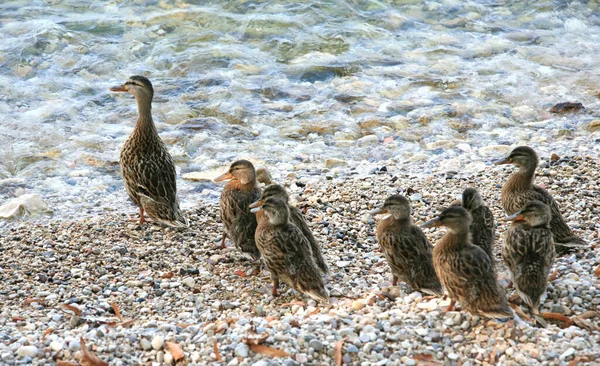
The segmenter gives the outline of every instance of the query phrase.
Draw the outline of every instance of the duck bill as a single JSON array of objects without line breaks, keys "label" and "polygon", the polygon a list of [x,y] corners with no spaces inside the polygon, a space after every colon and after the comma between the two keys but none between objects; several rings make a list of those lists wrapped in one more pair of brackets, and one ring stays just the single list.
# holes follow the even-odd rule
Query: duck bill
[{"label": "duck bill", "polygon": [[261,212],[263,209],[263,207],[261,206],[257,206],[259,207],[255,207],[250,210],[250,212],[255,213]]},{"label": "duck bill", "polygon": [[512,164],[512,159],[511,161],[510,157],[507,157],[502,159],[494,161],[494,165],[499,165]]},{"label": "duck bill", "polygon": [[436,218],[426,222],[419,227],[423,228],[429,228],[442,226],[439,218]]},{"label": "duck bill", "polygon": [[261,207],[264,203],[264,200],[258,200],[249,205],[249,208],[253,209],[256,208],[263,208]]},{"label": "duck bill", "polygon": [[214,179],[215,182],[218,182],[233,179],[233,177],[230,172],[227,172],[223,174]]},{"label": "duck bill", "polygon": [[381,206],[369,212],[370,215],[373,216],[381,214],[385,214],[389,212],[388,209]]},{"label": "duck bill", "polygon": [[115,86],[108,88],[111,90],[109,91],[118,92],[127,92],[127,91],[124,85],[119,86]]},{"label": "duck bill", "polygon": [[512,215],[507,216],[504,218],[508,221],[521,221],[525,219],[521,213],[522,212],[518,212]]}]

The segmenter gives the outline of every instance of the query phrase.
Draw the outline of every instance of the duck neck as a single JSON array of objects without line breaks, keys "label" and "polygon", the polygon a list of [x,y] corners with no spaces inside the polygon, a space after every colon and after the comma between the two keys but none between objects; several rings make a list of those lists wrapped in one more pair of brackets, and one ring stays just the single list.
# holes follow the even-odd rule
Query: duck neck
[{"label": "duck neck", "polygon": [[446,234],[447,240],[444,241],[445,244],[454,248],[457,249],[464,247],[470,244],[471,242],[470,232],[468,228],[462,228],[458,230],[449,230]]},{"label": "duck neck", "polygon": [[238,179],[233,179],[227,184],[230,188],[234,189],[248,192],[254,190],[257,185],[257,183],[256,179],[245,184],[243,183]]},{"label": "duck neck", "polygon": [[533,181],[536,168],[534,164],[533,166],[521,166],[519,170],[510,179],[512,184],[515,188],[523,190],[527,190],[531,188],[533,184]]},{"label": "duck neck", "polygon": [[138,118],[135,129],[141,133],[148,134],[157,134],[156,128],[152,118],[151,107],[151,98],[143,94],[136,96],[136,98],[138,109]]}]

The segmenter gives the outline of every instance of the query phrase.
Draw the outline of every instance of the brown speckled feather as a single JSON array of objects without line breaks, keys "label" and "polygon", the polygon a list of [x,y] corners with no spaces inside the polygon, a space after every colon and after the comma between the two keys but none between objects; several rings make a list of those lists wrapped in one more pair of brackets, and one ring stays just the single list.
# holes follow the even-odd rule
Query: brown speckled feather
[{"label": "brown speckled feather", "polygon": [[328,301],[328,295],[325,289],[325,285],[319,270],[313,261],[312,254],[308,241],[302,232],[294,225],[290,223],[279,225],[272,225],[266,215],[262,215],[256,233],[256,242],[265,262],[271,273],[272,278],[282,280],[297,291],[308,295],[318,301]]},{"label": "brown speckled feather", "polygon": [[313,258],[316,264],[323,273],[328,273],[329,271],[322,254],[321,247],[314,236],[308,225],[304,216],[300,210],[296,207],[288,205],[290,212],[290,219],[291,223],[295,225],[299,228],[306,238],[311,248]]},{"label": "brown speckled feather", "polygon": [[494,269],[488,255],[480,248],[467,242],[460,242],[462,239],[449,231],[437,244],[434,249],[434,266],[441,282],[448,292],[451,298],[459,302],[465,309],[474,314],[495,318],[502,318],[514,316],[508,305],[504,292],[498,285]]},{"label": "brown speckled feather", "polygon": [[540,304],[540,299],[545,292],[548,281],[548,277],[554,258],[554,244],[552,239],[552,235],[548,227],[544,226],[533,227],[522,221],[513,223],[506,233],[504,245],[502,249],[502,256],[510,272],[513,284],[520,297],[536,312]]},{"label": "brown speckled feather", "polygon": [[394,220],[391,216],[382,220],[377,227],[377,237],[386,259],[391,269],[393,275],[406,283],[414,289],[436,295],[443,294],[443,290],[440,282],[434,270],[432,256],[433,247],[419,228],[415,226],[408,220]]},{"label": "brown speckled feather", "polygon": [[493,214],[487,206],[482,205],[482,206],[470,211],[473,220],[470,227],[470,231],[472,235],[472,243],[481,248],[487,253],[491,260],[494,266],[495,258],[493,250],[495,235],[495,226]]},{"label": "brown speckled feather", "polygon": [[260,188],[256,187],[252,187],[248,190],[235,181],[229,181],[222,192],[220,200],[220,206],[221,218],[224,224],[225,231],[239,250],[250,255],[254,259],[259,259],[260,253],[255,242],[255,233],[257,226],[256,216],[250,212],[249,205],[260,198],[261,194]]}]

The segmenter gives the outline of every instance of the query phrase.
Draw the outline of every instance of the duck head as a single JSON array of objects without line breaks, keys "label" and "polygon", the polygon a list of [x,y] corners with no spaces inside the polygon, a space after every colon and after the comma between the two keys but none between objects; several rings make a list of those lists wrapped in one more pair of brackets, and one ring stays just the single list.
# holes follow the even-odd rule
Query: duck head
[{"label": "duck head", "polygon": [[276,197],[270,197],[263,201],[258,201],[254,203],[250,206],[253,213],[257,213],[262,211],[264,215],[268,218],[270,224],[275,225],[280,225],[284,224],[288,222],[289,214],[289,210],[287,204],[287,202],[280,198]]},{"label": "duck head", "polygon": [[267,199],[271,197],[275,197],[280,198],[286,202],[289,200],[289,196],[284,187],[280,185],[276,184],[271,184],[265,188],[262,192],[261,198],[250,206],[251,208],[256,204],[261,201],[265,201]]},{"label": "duck head", "polygon": [[525,146],[519,146],[512,150],[508,157],[499,160],[494,162],[495,165],[514,164],[522,168],[535,169],[538,164],[538,157],[535,151],[531,147]]},{"label": "duck head", "polygon": [[463,231],[469,231],[469,227],[472,219],[470,214],[465,208],[458,206],[452,206],[445,210],[437,217],[421,225],[422,228],[427,228],[443,226],[447,227],[451,232],[455,233]]},{"label": "duck head", "polygon": [[227,172],[214,179],[215,182],[218,182],[228,180],[236,180],[245,185],[256,181],[256,176],[255,169],[252,163],[246,160],[238,160],[232,164]]},{"label": "duck head", "polygon": [[410,218],[411,210],[410,201],[401,195],[392,195],[385,200],[383,205],[374,210],[369,213],[372,215],[374,215],[390,213],[392,217],[396,220],[398,220]]},{"label": "duck head", "polygon": [[506,220],[513,221],[524,221],[528,223],[531,227],[540,226],[547,226],[551,219],[551,212],[549,206],[538,200],[533,200],[528,203],[518,212],[510,216],[506,216]]},{"label": "duck head", "polygon": [[115,86],[110,88],[111,91],[116,92],[127,92],[131,94],[137,98],[142,97],[152,100],[154,92],[153,87],[149,79],[143,76],[136,75],[130,77],[125,83],[119,86]]},{"label": "duck head", "polygon": [[463,191],[462,196],[462,200],[461,202],[463,207],[468,210],[471,211],[483,205],[483,200],[481,196],[478,191],[474,188],[468,188]]}]

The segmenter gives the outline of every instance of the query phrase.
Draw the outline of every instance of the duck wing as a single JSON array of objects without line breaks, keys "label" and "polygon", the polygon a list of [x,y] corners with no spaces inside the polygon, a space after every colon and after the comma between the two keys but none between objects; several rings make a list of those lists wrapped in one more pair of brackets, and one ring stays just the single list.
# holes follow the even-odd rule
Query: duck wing
[{"label": "duck wing", "polygon": [[319,268],[324,274],[329,272],[328,268],[323,257],[321,247],[315,238],[312,232],[309,227],[307,222],[303,214],[298,208],[293,206],[289,206],[291,217],[292,223],[298,227],[307,240],[311,249],[313,258],[315,262]]},{"label": "duck wing", "polygon": [[560,253],[568,252],[568,248],[587,246],[587,242],[575,235],[565,221],[556,202],[550,194],[544,189],[534,184],[532,191],[535,192],[535,199],[539,200],[549,205],[551,210],[551,219],[550,226],[555,244],[560,247],[556,249]]},{"label": "duck wing", "polygon": [[249,205],[260,198],[261,192],[259,188],[249,191],[245,191],[226,186],[222,193],[220,203],[221,218],[225,226],[225,230],[238,249],[256,259],[260,258],[260,253],[255,242],[255,234],[257,226],[257,222],[256,215],[250,212]]},{"label": "duck wing", "polygon": [[329,298],[320,271],[314,261],[312,255],[309,242],[303,234],[301,230],[292,224],[277,226],[272,232],[269,239],[269,245],[270,249],[268,254],[263,249],[263,255],[270,270],[274,271],[283,280],[296,290],[309,296],[317,301],[327,302]]},{"label": "duck wing", "polygon": [[457,292],[461,295],[457,300],[468,310],[475,314],[482,314],[488,317],[497,318],[512,317],[513,313],[509,306],[504,293],[499,287],[496,278],[496,274],[489,256],[480,248],[474,245],[471,245],[461,251],[453,266],[449,275],[455,277],[453,287],[460,287]]},{"label": "duck wing", "polygon": [[397,230],[383,231],[379,236],[378,241],[384,252],[386,259],[392,270],[392,273],[415,289],[437,295],[443,293],[442,286],[434,270],[432,256],[433,248],[422,231],[417,227],[413,225]]},{"label": "duck wing", "polygon": [[495,234],[495,225],[493,213],[491,211],[487,206],[480,206],[480,207],[472,211],[472,218],[473,218],[470,229],[472,236],[472,243],[482,248],[488,255],[494,264],[494,259],[493,246]]},{"label": "duck wing", "polygon": [[187,221],[180,211],[176,185],[176,173],[174,163],[170,155],[164,146],[160,148],[151,150],[146,152],[141,158],[135,159],[131,165],[125,164],[122,165],[123,174],[128,186],[128,190],[133,191],[138,198],[140,204],[150,217],[156,220],[172,226],[187,226]]}]

